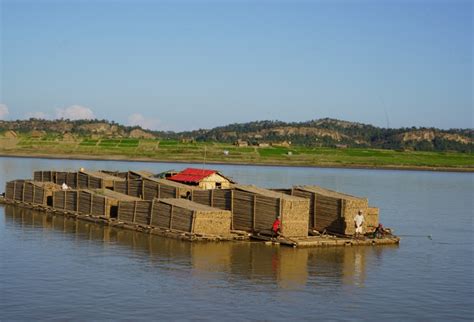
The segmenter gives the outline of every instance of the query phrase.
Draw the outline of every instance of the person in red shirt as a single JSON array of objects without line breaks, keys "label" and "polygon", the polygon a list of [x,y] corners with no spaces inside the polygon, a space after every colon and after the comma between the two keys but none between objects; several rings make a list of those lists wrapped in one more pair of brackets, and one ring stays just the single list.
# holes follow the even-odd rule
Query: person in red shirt
[{"label": "person in red shirt", "polygon": [[280,216],[278,216],[273,223],[272,228],[272,237],[277,236],[281,235],[280,234],[281,223]]}]

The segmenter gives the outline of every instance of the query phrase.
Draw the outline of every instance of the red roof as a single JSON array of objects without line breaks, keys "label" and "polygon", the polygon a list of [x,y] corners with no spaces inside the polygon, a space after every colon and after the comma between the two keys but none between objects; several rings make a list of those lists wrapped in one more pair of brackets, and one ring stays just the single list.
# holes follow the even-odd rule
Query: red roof
[{"label": "red roof", "polygon": [[168,180],[170,180],[178,182],[186,182],[197,183],[204,179],[205,178],[217,172],[218,171],[205,169],[188,168],[175,175],[168,178]]}]

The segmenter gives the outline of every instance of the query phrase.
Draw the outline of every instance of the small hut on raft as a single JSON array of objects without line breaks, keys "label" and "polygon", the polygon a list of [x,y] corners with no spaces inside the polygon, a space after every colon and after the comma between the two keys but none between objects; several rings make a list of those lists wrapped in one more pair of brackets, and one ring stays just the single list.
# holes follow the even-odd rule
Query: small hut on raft
[{"label": "small hut on raft", "polygon": [[213,235],[226,236],[230,235],[231,217],[231,212],[203,205],[184,199],[180,199],[170,198],[168,199],[138,200],[134,201],[120,201],[118,209],[118,220],[131,223],[163,228],[171,230],[206,235]]},{"label": "small hut on raft", "polygon": [[344,235],[351,235],[355,234],[354,218],[360,209],[363,212],[365,219],[363,226],[365,231],[373,231],[378,225],[379,221],[378,219],[379,209],[374,207],[369,207],[368,198],[362,198],[342,193],[316,186],[294,186],[289,193],[294,196],[305,198],[310,201],[309,214],[309,229],[320,231],[325,231],[332,232]]},{"label": "small hut on raft", "polygon": [[228,189],[233,182],[230,178],[226,177],[217,171],[216,170],[200,169],[192,168],[188,168],[168,178],[169,180],[193,186],[197,186],[202,189]]}]

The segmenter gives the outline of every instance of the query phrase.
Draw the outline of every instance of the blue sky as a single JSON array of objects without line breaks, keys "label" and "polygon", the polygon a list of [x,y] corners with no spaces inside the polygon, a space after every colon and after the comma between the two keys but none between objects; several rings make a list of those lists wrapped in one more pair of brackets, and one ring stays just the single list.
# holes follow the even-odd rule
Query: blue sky
[{"label": "blue sky", "polygon": [[151,129],[178,130],[206,128],[238,122],[265,120],[302,121],[327,117],[393,127],[430,126],[445,128],[473,128],[473,6],[471,1],[406,1],[97,1],[41,1],[1,0],[0,119],[21,119],[31,117],[103,118],[126,124],[138,124]]}]

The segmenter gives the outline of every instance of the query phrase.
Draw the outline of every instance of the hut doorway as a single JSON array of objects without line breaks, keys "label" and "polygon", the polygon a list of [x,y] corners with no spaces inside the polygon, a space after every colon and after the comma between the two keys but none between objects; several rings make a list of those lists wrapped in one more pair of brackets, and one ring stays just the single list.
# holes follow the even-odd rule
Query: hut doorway
[{"label": "hut doorway", "polygon": [[51,206],[52,208],[53,204],[53,196],[47,196],[47,201],[46,199],[47,203],[47,206]]},{"label": "hut doorway", "polygon": [[118,218],[118,206],[111,206],[110,213],[110,218]]}]

